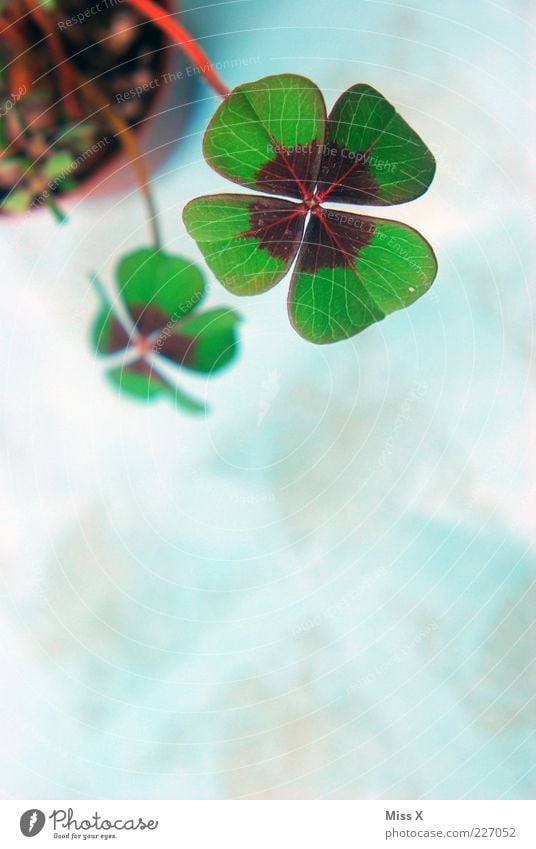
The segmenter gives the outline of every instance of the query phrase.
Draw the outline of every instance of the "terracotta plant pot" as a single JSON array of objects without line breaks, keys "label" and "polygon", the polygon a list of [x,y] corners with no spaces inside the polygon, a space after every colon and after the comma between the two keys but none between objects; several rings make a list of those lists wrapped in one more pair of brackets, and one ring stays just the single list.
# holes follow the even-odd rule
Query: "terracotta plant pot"
[{"label": "terracotta plant pot", "polygon": [[[114,0],[89,6],[86,0],[60,0],[54,18],[37,5],[35,17],[25,13],[18,0],[14,0],[1,13],[5,33],[0,42],[6,68],[13,69],[6,73],[0,111],[0,207],[5,214],[40,208],[64,197],[82,192],[86,195],[114,191],[134,181],[120,138],[125,126],[131,128],[147,168],[152,168],[166,155],[178,138],[185,122],[194,82],[187,59],[163,35],[155,25],[145,20],[125,3]],[[24,43],[34,45],[23,62]],[[177,4],[161,0],[162,7],[175,9]],[[53,34],[43,37],[47,25]],[[35,0],[25,0],[30,9]]]}]

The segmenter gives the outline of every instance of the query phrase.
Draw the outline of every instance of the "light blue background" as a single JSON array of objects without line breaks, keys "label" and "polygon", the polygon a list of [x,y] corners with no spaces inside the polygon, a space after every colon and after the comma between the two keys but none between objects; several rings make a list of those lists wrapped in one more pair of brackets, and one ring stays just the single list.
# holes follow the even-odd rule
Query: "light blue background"
[{"label": "light blue background", "polygon": [[[140,199],[133,193],[81,201],[67,227],[56,230],[46,216],[3,226],[4,330],[0,340],[3,398],[1,488],[5,529],[1,536],[2,794],[7,797],[94,798],[529,798],[534,796],[534,459],[533,355],[528,180],[530,81],[527,0],[392,3],[361,0],[248,0],[196,9],[185,16],[230,85],[285,70],[309,75],[323,88],[329,106],[344,87],[366,80],[392,100],[437,154],[438,174],[429,192],[414,203],[384,213],[420,228],[437,250],[440,272],[430,295],[348,343],[316,349],[293,335],[285,316],[286,283],[259,299],[243,300],[243,355],[238,365],[213,382],[184,377],[183,384],[207,396],[214,412],[204,421],[187,420],[166,404],[143,408],[112,394],[88,348],[87,332],[96,304],[86,273],[93,266],[110,282],[118,253],[146,242]],[[201,83],[186,135],[157,173],[157,196],[169,248],[200,262],[200,254],[181,226],[180,207],[195,194],[233,189],[202,162],[200,138],[217,100]],[[210,303],[237,304],[211,277]]]}]

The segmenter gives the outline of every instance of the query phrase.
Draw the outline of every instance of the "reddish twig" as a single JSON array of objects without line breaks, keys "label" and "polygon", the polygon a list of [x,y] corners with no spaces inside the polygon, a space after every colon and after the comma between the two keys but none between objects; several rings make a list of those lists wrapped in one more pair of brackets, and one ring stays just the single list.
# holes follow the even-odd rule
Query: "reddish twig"
[{"label": "reddish twig", "polygon": [[137,144],[134,132],[125,120],[119,116],[93,82],[78,74],[76,78],[81,90],[82,95],[100,111],[102,111],[109,125],[116,133],[118,139],[130,161],[141,192],[145,200],[148,214],[148,223],[151,230],[153,241],[156,247],[160,247],[161,239],[158,224],[158,220],[153,198],[150,187],[150,178],[142,155]]},{"label": "reddish twig", "polygon": [[10,47],[18,50],[19,51],[25,51],[27,48],[27,44],[15,26],[15,22],[12,22],[0,15],[0,39]]},{"label": "reddish twig", "polygon": [[214,70],[207,55],[183,26],[175,20],[173,16],[166,11],[154,0],[127,0],[127,2],[145,17],[156,25],[180,47],[205,78],[208,84],[223,98],[229,95],[229,90]]}]

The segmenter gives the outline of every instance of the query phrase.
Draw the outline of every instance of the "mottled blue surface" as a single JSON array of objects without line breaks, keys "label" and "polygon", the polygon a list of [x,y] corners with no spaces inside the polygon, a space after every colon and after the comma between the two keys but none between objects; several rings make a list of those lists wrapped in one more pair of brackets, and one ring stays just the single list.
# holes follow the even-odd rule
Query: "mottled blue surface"
[{"label": "mottled blue surface", "polygon": [[[534,796],[534,504],[533,312],[528,220],[529,81],[528,2],[385,2],[246,0],[193,11],[186,16],[230,85],[280,71],[303,72],[321,85],[330,104],[342,88],[367,80],[392,100],[437,153],[439,171],[430,191],[415,203],[384,212],[420,228],[437,250],[440,272],[430,295],[348,343],[318,348],[300,341],[287,324],[284,283],[261,298],[242,300],[244,351],[239,365],[214,382],[185,378],[184,384],[206,393],[214,412],[204,421],[188,420],[164,404],[144,409],[112,394],[85,342],[96,303],[85,277],[89,266],[110,278],[117,253],[145,242],[140,200],[129,193],[83,203],[63,230],[43,218],[3,227],[4,331],[1,337],[2,391],[1,493],[7,529],[2,533],[1,642],[2,794],[15,797],[178,798],[529,798]],[[194,194],[232,189],[202,162],[199,140],[216,100],[202,84],[186,135],[158,172],[157,194],[169,247],[199,261],[200,255],[180,224],[180,206]],[[210,302],[236,304],[212,279]]]}]

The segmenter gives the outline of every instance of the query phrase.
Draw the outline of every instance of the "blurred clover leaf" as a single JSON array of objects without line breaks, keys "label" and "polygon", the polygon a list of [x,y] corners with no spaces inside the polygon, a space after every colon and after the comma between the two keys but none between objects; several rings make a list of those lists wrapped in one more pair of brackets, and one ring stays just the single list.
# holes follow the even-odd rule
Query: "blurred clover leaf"
[{"label": "blurred clover leaf", "polygon": [[313,343],[329,343],[351,337],[394,311],[410,305],[430,288],[438,268],[432,248],[417,231],[399,222],[325,207],[323,202],[385,206],[413,200],[425,192],[434,176],[435,159],[424,143],[384,97],[368,84],[356,84],[341,95],[328,117],[322,93],[313,82],[301,76],[281,74],[236,87],[215,112],[204,137],[204,155],[211,168],[240,186],[293,200],[257,195],[221,194],[200,197],[186,205],[183,215],[187,231],[196,241],[213,273],[228,290],[238,295],[254,295],[270,289],[285,276],[296,259],[288,300],[289,318],[299,334]]},{"label": "blurred clover leaf", "polygon": [[120,296],[116,305],[111,304],[102,285],[94,278],[103,303],[92,330],[93,343],[98,354],[107,356],[109,362],[107,376],[115,387],[139,400],[146,401],[167,397],[184,410],[193,413],[204,412],[204,405],[181,391],[170,377],[167,365],[176,365],[201,374],[213,375],[231,362],[238,351],[237,326],[240,319],[235,311],[224,308],[215,308],[200,312],[197,308],[205,296],[205,284],[201,272],[188,261],[160,250],[147,248],[139,250],[122,258],[117,267],[117,282]]}]

